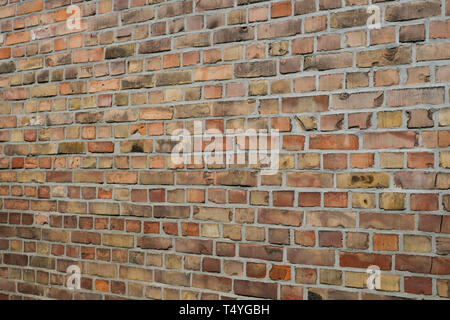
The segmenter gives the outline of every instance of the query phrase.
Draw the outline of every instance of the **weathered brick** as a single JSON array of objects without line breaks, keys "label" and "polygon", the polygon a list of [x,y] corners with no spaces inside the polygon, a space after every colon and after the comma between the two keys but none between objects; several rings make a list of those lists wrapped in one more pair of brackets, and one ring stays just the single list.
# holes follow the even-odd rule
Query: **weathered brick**
[{"label": "weathered brick", "polygon": [[119,215],[119,208],[118,204],[99,202],[92,202],[90,203],[89,204],[89,213],[93,214],[106,215]]},{"label": "weathered brick", "polygon": [[356,226],[356,217],[354,213],[350,212],[328,211],[310,211],[306,213],[306,225],[312,227],[335,227],[352,228]]},{"label": "weathered brick", "polygon": [[261,298],[272,299],[277,299],[277,284],[273,283],[256,282],[244,280],[234,280],[234,289],[235,293],[241,295]]},{"label": "weathered brick", "polygon": [[129,57],[134,55],[136,50],[136,45],[134,44],[124,44],[126,45],[110,46],[105,49],[105,59],[112,59]]},{"label": "weathered brick", "polygon": [[204,274],[194,274],[192,278],[192,283],[194,287],[205,289],[214,290],[222,292],[227,292],[231,291],[232,285],[232,279],[224,277],[220,277]]},{"label": "weathered brick", "polygon": [[274,61],[263,61],[261,62],[240,63],[235,66],[235,76],[239,78],[244,78],[265,77],[274,76],[276,73],[276,65]]},{"label": "weathered brick", "polygon": [[388,173],[379,173],[373,172],[375,173],[341,173],[337,174],[337,184],[338,188],[380,188],[385,187],[385,188],[389,187],[390,182]]},{"label": "weathered brick", "polygon": [[237,186],[256,186],[257,178],[256,172],[240,171],[230,171],[228,172],[223,172],[217,173],[216,178],[216,183],[220,185]]},{"label": "weathered brick", "polygon": [[258,222],[265,224],[277,224],[291,226],[301,226],[303,219],[303,211],[284,210],[264,209],[259,209],[258,214]]},{"label": "weathered brick", "polygon": [[254,27],[235,27],[231,28],[221,29],[214,32],[213,38],[215,44],[224,43],[244,41],[250,40],[254,39]]},{"label": "weathered brick", "polygon": [[35,69],[39,69],[43,67],[43,62],[42,58],[38,57],[34,57],[36,58],[29,58],[22,60],[19,61],[17,71],[31,70]]},{"label": "weathered brick", "polygon": [[198,0],[196,4],[196,9],[199,11],[213,10],[225,8],[232,7],[234,3],[232,0]]},{"label": "weathered brick", "polygon": [[223,222],[231,222],[232,218],[233,215],[231,210],[229,209],[223,208],[205,207],[201,207],[195,206],[193,212],[193,218],[201,220],[209,220]]},{"label": "weathered brick", "polygon": [[151,249],[166,250],[172,248],[173,244],[171,243],[173,243],[172,239],[168,238],[158,237],[142,237],[138,242],[138,246],[142,248],[143,249]]},{"label": "weathered brick", "polygon": [[150,88],[154,86],[154,76],[152,75],[143,75],[141,76],[131,76],[125,77],[121,79],[121,89],[125,90],[129,89]]},{"label": "weathered brick", "polygon": [[148,6],[148,7],[135,9],[122,13],[121,18],[123,24],[129,24],[133,23],[144,22],[150,20],[154,18],[154,7],[150,6]]},{"label": "weathered brick", "polygon": [[169,51],[171,48],[171,43],[170,38],[164,38],[160,39],[150,40],[139,44],[138,51],[139,54],[144,54],[160,52]]},{"label": "weathered brick", "polygon": [[[59,91],[61,95],[83,94],[87,92],[87,86],[86,82],[78,81],[80,82],[75,82],[61,83],[59,87]],[[52,115],[47,115],[50,116]]]},{"label": "weathered brick", "polygon": [[169,172],[151,172],[153,173],[145,172],[141,172],[140,175],[140,183],[143,184],[164,185],[168,185],[173,184],[174,180],[174,176],[173,173]]},{"label": "weathered brick", "polygon": [[155,273],[155,281],[158,282],[172,285],[183,286],[187,287],[190,283],[190,278],[191,278],[189,274],[187,274],[179,272],[162,270],[157,270]]},{"label": "weathered brick", "polygon": [[187,253],[206,254],[212,254],[212,242],[211,240],[189,239],[181,239],[179,238],[175,240],[176,251],[181,252]]},{"label": "weathered brick", "polygon": [[331,14],[330,20],[330,24],[331,28],[341,29],[343,28],[347,28],[365,25],[370,15],[366,11],[365,9],[359,9],[357,10],[350,10]]},{"label": "weathered brick", "polygon": [[385,17],[386,21],[401,21],[418,19],[432,16],[439,15],[441,11],[441,7],[439,2],[429,1],[416,1],[409,3],[395,4],[391,5],[386,8],[386,15]]},{"label": "weathered brick", "polygon": [[[183,2],[179,2],[166,4],[162,4],[162,5],[158,7],[158,18],[171,17],[186,14],[192,13],[193,7],[192,8],[193,1],[185,1]],[[162,1],[157,1],[160,2]]]},{"label": "weathered brick", "polygon": [[174,206],[170,207],[160,206],[155,206],[154,209],[154,217],[175,218],[185,218],[189,217],[190,213],[189,207],[183,206],[178,206],[174,207]]},{"label": "weathered brick", "polygon": [[158,73],[156,75],[156,86],[161,86],[176,85],[190,83],[192,82],[192,75],[190,71],[174,71],[170,72]]},{"label": "weathered brick", "polygon": [[385,214],[371,213],[362,213],[360,216],[360,226],[364,228],[368,228],[383,229],[387,230],[391,229],[400,230],[414,230],[414,216],[405,214],[400,215],[396,214],[391,214],[383,213]]},{"label": "weathered brick", "polygon": [[181,49],[199,47],[206,47],[210,46],[211,42],[211,37],[210,33],[203,33],[197,34],[199,33],[195,34],[189,34],[177,37],[174,40],[174,48],[177,49]]},{"label": "weathered brick", "polygon": [[295,35],[301,33],[301,20],[285,20],[287,21],[276,22],[264,24],[260,24],[257,28],[258,40],[275,38]]},{"label": "weathered brick", "polygon": [[71,241],[74,243],[92,244],[99,245],[101,242],[101,235],[97,233],[90,232],[76,231],[72,231],[71,234]]},{"label": "weathered brick", "polygon": [[380,208],[387,210],[401,210],[405,209],[405,194],[403,193],[392,193],[388,192],[390,193],[382,193],[380,199]]},{"label": "weathered brick", "polygon": [[89,82],[89,92],[92,93],[100,92],[105,91],[111,91],[118,90],[120,85],[120,80],[118,79],[113,79],[109,80],[93,80]]},{"label": "weathered brick", "polygon": [[282,261],[283,249],[278,247],[272,246],[252,244],[239,244],[239,256],[249,258],[265,260],[276,261]]},{"label": "weathered brick", "polygon": [[283,98],[282,103],[282,111],[288,113],[304,113],[321,112],[328,111],[329,97],[324,95],[309,97],[289,98]]},{"label": "weathered brick", "polygon": [[58,144],[58,153],[65,154],[75,154],[84,153],[85,151],[85,144],[81,142],[62,142]]},{"label": "weathered brick", "polygon": [[306,57],[304,63],[304,70],[310,70],[310,69],[322,71],[324,70],[337,69],[344,68],[352,66],[353,56],[350,52],[345,52],[343,53],[338,53],[320,54]]},{"label": "weathered brick", "polygon": [[207,117],[211,115],[211,104],[203,103],[201,104],[179,105],[175,106],[175,118],[179,118],[183,119],[190,118],[194,117],[195,118]]},{"label": "weathered brick", "polygon": [[0,74],[10,73],[14,73],[12,72],[16,71],[16,65],[14,61],[10,61],[8,62],[4,62],[0,63]]},{"label": "weathered brick", "polygon": [[256,106],[256,100],[246,100],[244,101],[231,101],[215,102],[213,105],[213,116],[230,116],[249,115],[255,112]]},{"label": "weathered brick", "polygon": [[436,173],[419,172],[405,171],[397,172],[394,176],[394,182],[396,186],[405,189],[433,189],[436,185]]}]

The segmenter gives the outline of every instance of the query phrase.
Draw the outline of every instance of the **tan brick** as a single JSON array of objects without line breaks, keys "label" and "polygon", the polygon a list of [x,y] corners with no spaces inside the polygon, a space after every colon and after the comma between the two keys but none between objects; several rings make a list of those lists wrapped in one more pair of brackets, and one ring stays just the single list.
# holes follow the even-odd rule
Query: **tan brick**
[{"label": "tan brick", "polygon": [[58,87],[57,85],[53,85],[47,84],[49,85],[36,85],[31,88],[31,96],[34,97],[49,97],[56,96],[58,93]]},{"label": "tan brick", "polygon": [[407,196],[403,193],[393,193],[389,192],[387,193],[382,193],[380,196],[380,208],[387,210],[401,210],[405,209],[405,196]]},{"label": "tan brick", "polygon": [[342,271],[338,270],[324,269],[320,269],[319,277],[320,281],[321,284],[336,285],[341,285],[342,283]]},{"label": "tan brick", "polygon": [[102,237],[102,244],[106,246],[121,247],[130,248],[134,247],[134,238],[132,235],[112,234],[103,234]]},{"label": "tan brick", "polygon": [[342,173],[337,175],[337,184],[338,188],[370,188],[389,187],[390,181],[388,173]]},{"label": "tan brick", "polygon": [[403,153],[397,153],[391,152],[387,153],[383,152],[384,153],[380,153],[380,167],[389,169],[396,168],[403,168],[404,164],[404,157]]},{"label": "tan brick", "polygon": [[389,49],[380,49],[376,50],[364,51],[357,52],[356,59],[356,63],[358,67],[386,66],[392,65],[396,65],[407,64],[411,63],[411,46],[402,46],[398,47]]},{"label": "tan brick", "polygon": [[398,275],[394,275],[382,273],[380,276],[380,290],[387,291],[397,292],[400,291],[400,281],[401,277]]},{"label": "tan brick", "polygon": [[90,203],[89,204],[89,213],[93,214],[106,215],[119,215],[119,205],[117,204],[102,202],[92,202]]},{"label": "tan brick", "polygon": [[439,159],[440,167],[445,168],[450,168],[450,151],[441,151],[439,154]]},{"label": "tan brick", "polygon": [[446,108],[444,109],[440,109],[438,115],[439,126],[446,126],[450,125],[450,108]]},{"label": "tan brick", "polygon": [[85,144],[82,142],[63,142],[58,144],[58,153],[65,154],[73,154],[84,153],[85,151]]},{"label": "tan brick", "polygon": [[204,237],[212,238],[216,238],[220,237],[220,233],[219,226],[218,224],[205,223],[201,225],[201,236]]},{"label": "tan brick", "polygon": [[152,282],[153,274],[152,270],[149,270],[141,268],[136,267],[120,266],[120,269],[119,274],[120,278],[130,280],[134,280],[148,282]]},{"label": "tan brick", "polygon": [[427,236],[415,235],[404,235],[403,238],[403,247],[406,253],[407,252],[419,252],[423,253],[427,252],[431,252],[432,248],[432,245],[431,238]]},{"label": "tan brick", "polygon": [[368,273],[357,272],[353,272],[349,271],[345,273],[345,286],[349,287],[358,288],[367,288],[367,282],[369,275]]},{"label": "tan brick", "polygon": [[31,58],[23,59],[19,61],[17,70],[20,71],[36,69],[39,69],[43,67],[43,59],[40,57],[34,57],[36,58]]},{"label": "tan brick", "polygon": [[200,207],[196,206],[194,208],[193,217],[196,219],[203,220],[207,220],[223,222],[231,222],[233,214],[231,209],[224,208],[204,207]]},{"label": "tan brick", "polygon": [[356,218],[355,214],[351,212],[317,211],[311,211],[306,213],[306,225],[312,227],[338,227],[351,228],[356,226]]},{"label": "tan brick", "polygon": [[180,84],[192,83],[192,75],[190,71],[170,71],[172,72],[157,73],[156,76],[156,86],[181,85]]}]

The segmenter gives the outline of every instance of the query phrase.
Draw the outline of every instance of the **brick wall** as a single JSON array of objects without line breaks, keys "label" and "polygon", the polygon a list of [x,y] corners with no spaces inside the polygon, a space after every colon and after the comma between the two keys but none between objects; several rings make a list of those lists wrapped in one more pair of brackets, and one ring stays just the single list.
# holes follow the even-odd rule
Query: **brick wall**
[{"label": "brick wall", "polygon": [[[449,298],[450,279],[450,117],[449,98],[450,68],[450,1],[319,0],[281,1],[249,0],[123,0],[71,1],[81,9],[81,21],[69,0],[0,1],[1,42],[0,65],[0,299],[46,298],[93,299],[133,298],[196,299],[246,298],[301,299]],[[263,174],[263,163],[226,164],[175,162],[171,153],[176,143],[171,139],[178,128],[193,132],[196,123],[207,129],[279,130],[279,166],[274,174]],[[67,267],[77,265],[81,272],[81,290],[67,289]],[[377,266],[381,272],[375,289],[368,287],[369,266]],[[372,4],[379,8],[381,28],[368,27],[378,12],[365,10]]]}]

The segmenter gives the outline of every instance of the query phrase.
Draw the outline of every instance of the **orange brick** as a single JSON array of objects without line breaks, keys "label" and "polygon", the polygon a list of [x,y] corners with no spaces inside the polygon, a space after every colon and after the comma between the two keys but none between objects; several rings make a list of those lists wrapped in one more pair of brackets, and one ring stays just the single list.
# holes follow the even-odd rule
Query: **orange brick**
[{"label": "orange brick", "polygon": [[398,249],[398,235],[392,234],[374,234],[373,237],[373,247],[375,251],[397,251]]},{"label": "orange brick", "polygon": [[272,18],[276,18],[288,16],[292,14],[291,2],[289,1],[282,1],[278,2],[272,3],[271,8],[271,16]]}]

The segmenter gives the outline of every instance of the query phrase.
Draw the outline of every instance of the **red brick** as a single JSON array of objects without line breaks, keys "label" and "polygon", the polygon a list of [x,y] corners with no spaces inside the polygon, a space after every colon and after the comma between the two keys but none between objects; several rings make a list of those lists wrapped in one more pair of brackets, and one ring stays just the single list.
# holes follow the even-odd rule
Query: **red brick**
[{"label": "red brick", "polygon": [[409,276],[404,278],[404,282],[405,292],[416,294],[423,294],[428,295],[432,294],[432,279],[430,278]]},{"label": "red brick", "polygon": [[372,265],[376,265],[382,270],[390,270],[391,266],[391,256],[387,255],[378,254],[374,254],[359,252],[340,252],[339,255],[340,266],[343,267],[364,268],[364,269]]},{"label": "red brick", "polygon": [[411,194],[410,202],[411,210],[416,211],[435,211],[439,209],[438,196],[438,194]]},{"label": "red brick", "polygon": [[358,137],[354,135],[347,135],[343,134],[339,135],[320,135],[310,135],[310,148],[313,149],[336,150],[340,149],[343,150],[354,150],[358,149]]}]

